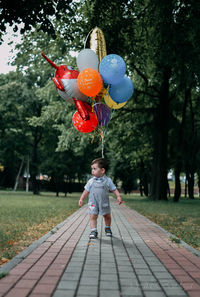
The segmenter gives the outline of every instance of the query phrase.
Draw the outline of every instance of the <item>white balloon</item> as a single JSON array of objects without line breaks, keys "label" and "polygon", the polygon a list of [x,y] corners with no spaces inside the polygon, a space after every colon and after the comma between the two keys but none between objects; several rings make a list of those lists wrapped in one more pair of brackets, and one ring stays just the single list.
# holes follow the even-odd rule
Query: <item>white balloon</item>
[{"label": "white balloon", "polygon": [[65,101],[71,104],[74,104],[74,100],[70,97],[69,97],[67,93],[58,89],[57,90],[59,95],[65,100],[67,100]]},{"label": "white balloon", "polygon": [[66,91],[60,91],[58,88],[58,91],[59,95],[69,103],[74,103],[73,98],[78,99],[76,100],[87,101],[88,99],[88,97],[81,93],[78,87],[77,83],[77,79],[61,79],[63,86],[65,90]]},{"label": "white balloon", "polygon": [[79,71],[81,71],[85,69],[90,68],[97,70],[98,70],[98,66],[99,62],[98,57],[94,51],[90,49],[84,49],[83,51],[82,49],[76,59],[77,64]]}]

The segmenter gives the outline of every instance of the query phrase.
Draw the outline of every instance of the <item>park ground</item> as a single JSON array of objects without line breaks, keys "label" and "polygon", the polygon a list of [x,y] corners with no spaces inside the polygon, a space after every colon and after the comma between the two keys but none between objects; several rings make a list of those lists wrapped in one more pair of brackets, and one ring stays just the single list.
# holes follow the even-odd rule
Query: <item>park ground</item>
[{"label": "park ground", "polygon": [[[81,193],[76,193],[70,194],[66,197],[62,196],[56,198],[54,193],[42,193],[38,196],[23,192],[0,191],[0,236],[1,240],[0,247],[0,265],[7,262],[35,241],[48,232],[78,209],[78,201]],[[190,200],[182,197],[178,203],[174,203],[171,197],[168,202],[160,201],[152,201],[145,197],[142,197],[138,194],[121,195],[127,206],[137,211],[162,227],[173,235],[169,239],[178,243],[181,239],[198,250],[200,250],[200,219],[199,215],[200,207],[200,199],[196,196],[194,200]]]}]

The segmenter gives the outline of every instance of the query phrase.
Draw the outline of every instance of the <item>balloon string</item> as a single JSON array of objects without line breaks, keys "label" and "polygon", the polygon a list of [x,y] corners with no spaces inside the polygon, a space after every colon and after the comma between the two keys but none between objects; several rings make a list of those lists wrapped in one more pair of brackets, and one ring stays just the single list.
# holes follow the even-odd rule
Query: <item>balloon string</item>
[{"label": "balloon string", "polygon": [[84,50],[86,48],[86,44],[89,36],[90,34],[93,30],[94,29],[91,29],[86,38],[84,44]]},{"label": "balloon string", "polygon": [[95,136],[93,132],[92,141],[91,139],[91,144],[93,144]]},{"label": "balloon string", "polygon": [[95,101],[95,97],[91,97],[92,105],[92,112],[94,112],[93,105],[94,107]]},{"label": "balloon string", "polygon": [[104,131],[102,134],[102,158],[104,158]]}]

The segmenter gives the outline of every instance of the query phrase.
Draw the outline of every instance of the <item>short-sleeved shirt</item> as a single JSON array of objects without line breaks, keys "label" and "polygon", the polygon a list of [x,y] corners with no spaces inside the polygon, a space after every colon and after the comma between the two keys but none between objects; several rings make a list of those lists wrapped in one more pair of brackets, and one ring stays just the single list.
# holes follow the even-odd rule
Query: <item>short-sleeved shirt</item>
[{"label": "short-sleeved shirt", "polygon": [[90,192],[91,187],[94,180],[100,183],[103,182],[107,183],[106,184],[106,185],[110,191],[112,191],[116,190],[116,186],[115,185],[111,179],[112,178],[110,178],[105,175],[100,178],[94,177],[93,177],[88,181],[84,188],[85,188],[86,191]]}]

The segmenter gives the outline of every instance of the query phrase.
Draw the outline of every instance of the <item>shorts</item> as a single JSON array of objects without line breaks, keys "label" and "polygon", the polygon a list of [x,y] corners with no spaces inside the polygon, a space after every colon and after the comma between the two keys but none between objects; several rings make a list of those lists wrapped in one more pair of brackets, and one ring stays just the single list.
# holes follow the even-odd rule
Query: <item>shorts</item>
[{"label": "shorts", "polygon": [[103,201],[99,200],[101,201],[96,201],[97,200],[93,201],[89,201],[88,204],[88,210],[89,208],[88,213],[90,214],[99,215],[97,214],[102,215],[104,215],[110,213],[111,209],[110,211],[110,206],[109,199],[106,203],[106,201],[101,202]]}]

